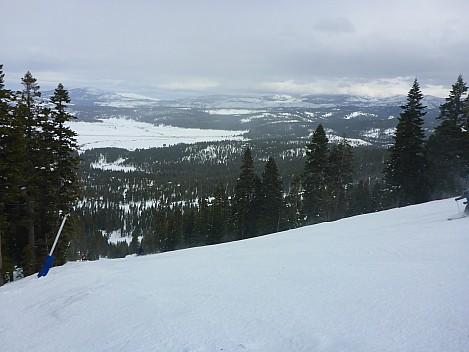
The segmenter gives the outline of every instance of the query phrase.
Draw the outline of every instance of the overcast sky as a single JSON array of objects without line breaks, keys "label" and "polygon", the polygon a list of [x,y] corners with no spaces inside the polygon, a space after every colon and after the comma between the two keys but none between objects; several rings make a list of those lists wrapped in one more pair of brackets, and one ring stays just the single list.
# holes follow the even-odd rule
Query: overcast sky
[{"label": "overcast sky", "polygon": [[381,96],[407,93],[415,76],[419,80],[423,93],[446,97],[460,73],[469,82],[469,0],[225,0],[6,0],[1,6],[2,43],[0,47],[0,62],[4,67],[8,87],[16,89],[24,73],[29,70],[44,89],[53,88],[60,82],[69,88],[90,86],[120,92],[146,93],[157,97],[165,89],[175,94],[191,92],[216,93],[345,93]]}]

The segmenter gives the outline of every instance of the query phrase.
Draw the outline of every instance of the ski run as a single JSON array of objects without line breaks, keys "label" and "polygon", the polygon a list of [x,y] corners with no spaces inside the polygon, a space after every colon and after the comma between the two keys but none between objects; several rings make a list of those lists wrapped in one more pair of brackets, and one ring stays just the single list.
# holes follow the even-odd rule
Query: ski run
[{"label": "ski run", "polygon": [[456,211],[454,198],[344,219],[237,242],[145,256],[87,262],[72,262],[60,267],[53,267],[46,277],[31,276],[0,287],[0,350],[5,352],[124,351],[198,351],[221,351],[310,352],[314,351],[387,352],[469,352],[469,217],[450,222],[446,219]]}]

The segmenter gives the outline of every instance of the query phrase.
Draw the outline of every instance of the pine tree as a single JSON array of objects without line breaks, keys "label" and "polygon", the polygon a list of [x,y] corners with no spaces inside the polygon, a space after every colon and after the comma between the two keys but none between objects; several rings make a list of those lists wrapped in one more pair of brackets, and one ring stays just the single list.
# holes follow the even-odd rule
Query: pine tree
[{"label": "pine tree", "polygon": [[183,235],[183,231],[182,211],[180,206],[176,204],[172,209],[168,209],[167,234],[167,239],[165,249],[165,251],[172,251],[178,249],[182,242]]},{"label": "pine tree", "polygon": [[56,185],[54,192],[57,196],[56,210],[65,212],[69,212],[73,203],[77,198],[79,193],[77,169],[79,164],[79,159],[77,155],[78,145],[76,139],[76,133],[65,124],[75,118],[67,110],[67,104],[71,103],[68,92],[60,82],[49,102],[55,105],[51,112],[51,118],[52,136],[49,147],[52,154],[52,162],[51,166],[53,170],[52,179],[55,179]]},{"label": "pine tree", "polygon": [[1,287],[4,283],[3,262],[2,247],[3,246],[2,239],[4,239],[4,234],[7,222],[5,214],[6,201],[7,197],[7,192],[9,192],[7,176],[8,168],[8,164],[6,161],[6,153],[7,149],[6,138],[8,133],[8,129],[10,117],[10,111],[11,109],[9,103],[11,99],[11,92],[10,92],[4,88],[4,80],[3,65],[0,63],[0,285]]},{"label": "pine tree", "polygon": [[328,141],[322,124],[319,124],[313,134],[311,143],[307,145],[306,159],[305,164],[303,178],[303,196],[302,211],[304,215],[305,224],[312,224],[325,220],[326,185],[327,186],[326,176],[329,154]]},{"label": "pine tree", "polygon": [[439,119],[442,121],[451,121],[461,127],[464,127],[467,123],[466,107],[465,104],[464,99],[467,94],[468,88],[466,84],[463,80],[462,75],[459,75],[456,82],[453,85],[448,98],[446,98],[444,103],[440,106],[440,112]]},{"label": "pine tree", "polygon": [[469,132],[466,128],[468,119],[468,98],[466,97],[468,88],[460,74],[457,80],[453,85],[449,95],[444,104],[440,105],[440,111],[439,120],[441,121],[440,125],[436,127],[428,142],[428,157],[430,181],[433,191],[433,197],[449,196],[459,192],[462,185],[462,180],[467,179],[468,175],[469,161],[468,151],[469,139]]},{"label": "pine tree", "polygon": [[466,174],[466,179],[469,178],[469,93],[464,101],[464,105],[463,110],[464,114],[462,120],[462,130],[463,134],[462,139],[462,148],[463,154],[462,152],[464,163],[463,161],[464,167],[462,171],[463,178]]},{"label": "pine tree", "polygon": [[426,167],[425,144],[425,134],[423,127],[426,106],[422,105],[423,94],[421,92],[416,78],[407,96],[407,103],[401,107],[404,111],[401,113],[394,137],[394,143],[390,148],[390,157],[385,170],[385,179],[392,197],[395,201],[396,206],[403,206],[422,202],[426,200]]},{"label": "pine tree", "polygon": [[234,193],[232,199],[232,219],[235,235],[235,239],[244,239],[255,235],[255,224],[253,224],[253,219],[257,217],[254,214],[258,212],[254,209],[253,204],[255,202],[256,190],[256,176],[254,172],[254,163],[251,150],[248,146],[244,153],[242,161],[241,172],[234,189]]},{"label": "pine tree", "polygon": [[26,216],[28,236],[28,246],[24,252],[24,258],[26,266],[25,271],[28,275],[36,270],[37,263],[36,256],[36,238],[37,200],[40,194],[41,186],[40,184],[41,180],[40,173],[43,167],[47,167],[44,162],[43,158],[46,154],[41,154],[40,135],[45,119],[41,103],[38,99],[41,97],[40,88],[32,74],[28,71],[22,79],[23,90],[19,94],[19,99],[17,104],[15,113],[20,125],[24,126],[24,131],[25,143],[27,151],[28,168],[26,174],[27,177],[22,188],[24,190],[26,210]]},{"label": "pine tree", "polygon": [[190,247],[194,247],[199,245],[199,240],[196,232],[197,212],[197,208],[192,204],[185,207],[183,211],[183,230],[185,242],[185,246]]},{"label": "pine tree", "polygon": [[250,210],[248,214],[249,233],[249,237],[260,236],[259,227],[260,214],[261,204],[261,197],[262,189],[261,191],[262,182],[261,178],[255,173],[254,182],[254,187],[253,198],[250,206]]},{"label": "pine tree", "polygon": [[207,242],[207,244],[211,244],[222,243],[226,238],[228,234],[228,230],[229,206],[228,198],[225,191],[223,184],[218,184],[214,192],[214,198],[212,203],[211,216],[211,232]]},{"label": "pine tree", "polygon": [[301,209],[301,177],[298,175],[293,175],[288,194],[286,198],[286,210],[285,208],[286,216],[286,228],[289,229],[293,228],[297,228],[302,224],[300,211]]},{"label": "pine tree", "polygon": [[[42,191],[38,199],[38,213],[40,217],[39,223],[43,240],[42,246],[38,244],[38,248],[43,256],[48,252],[55,233],[55,224],[59,224],[60,214],[65,214],[70,212],[79,195],[79,182],[77,173],[79,161],[77,153],[78,146],[76,140],[76,133],[65,124],[74,118],[67,110],[70,99],[67,91],[60,82],[49,101],[53,107],[44,111],[48,118],[42,123],[42,131],[40,141],[41,157],[43,164],[41,168],[41,179]],[[68,241],[66,228],[61,236],[56,252],[61,252]],[[120,221],[115,219],[115,228],[119,227]],[[61,264],[60,259],[56,263]]]},{"label": "pine tree", "polygon": [[203,245],[210,241],[209,240],[211,232],[210,211],[207,196],[202,196],[199,200],[199,205],[195,223],[195,231],[197,234],[198,239],[197,240],[197,245]]},{"label": "pine tree", "polygon": [[350,201],[350,205],[347,212],[347,216],[351,216],[364,214],[369,213],[376,210],[372,208],[372,204],[371,191],[370,184],[368,180],[361,180],[358,184],[354,185],[351,190]]},{"label": "pine tree", "polygon": [[142,245],[145,249],[146,253],[157,253],[165,250],[166,234],[166,210],[163,204],[163,200],[159,199],[159,204],[155,207],[151,209],[151,221],[149,230],[142,233],[143,234]]},{"label": "pine tree", "polygon": [[352,148],[345,137],[343,137],[339,144],[332,147],[329,156],[329,162],[326,171],[327,192],[328,196],[326,203],[327,205],[327,217],[326,219],[330,221],[342,218],[346,216],[349,203],[349,193],[353,180],[353,153]]},{"label": "pine tree", "polygon": [[281,218],[284,210],[283,189],[282,180],[274,158],[273,157],[269,157],[264,169],[261,180],[260,199],[258,226],[258,230],[261,235],[277,232],[281,226]]}]

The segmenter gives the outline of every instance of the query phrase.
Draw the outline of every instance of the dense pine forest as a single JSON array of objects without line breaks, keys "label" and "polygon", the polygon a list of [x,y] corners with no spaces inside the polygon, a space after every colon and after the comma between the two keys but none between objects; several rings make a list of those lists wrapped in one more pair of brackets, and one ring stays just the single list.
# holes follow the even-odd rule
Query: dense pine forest
[{"label": "dense pine forest", "polygon": [[[116,233],[120,236],[127,236],[136,238],[129,251],[132,252],[139,236],[144,236],[158,210],[164,213],[164,219],[170,219],[174,211],[183,213],[182,218],[191,237],[191,245],[205,245],[210,232],[217,232],[216,225],[206,222],[205,216],[216,222],[221,218],[213,219],[213,215],[199,213],[206,205],[207,211],[211,212],[217,195],[221,197],[218,201],[229,206],[240,176],[240,170],[245,165],[244,154],[249,149],[252,159],[251,176],[256,182],[261,184],[262,176],[269,161],[276,166],[269,172],[282,181],[275,185],[276,190],[282,194],[282,203],[300,191],[300,181],[306,158],[306,146],[309,141],[259,141],[245,142],[231,142],[201,143],[193,145],[179,145],[170,147],[131,151],[113,148],[88,150],[82,154],[81,175],[84,199],[76,208],[76,212],[89,227],[83,230],[86,233],[94,233],[96,238]],[[386,149],[362,147],[355,148],[349,171],[351,178],[363,180],[355,188],[354,192],[358,192],[360,187],[378,184],[387,154]],[[303,223],[291,208],[286,204],[281,204],[282,216],[281,229],[296,227]],[[104,170],[99,165],[108,164],[120,160],[126,160],[125,165],[132,167],[135,171],[120,171]],[[347,216],[369,211],[358,204],[350,204]],[[203,221],[210,231],[206,229],[200,234],[194,233],[197,222]],[[225,226],[229,229],[231,209],[227,208],[224,215]],[[182,241],[176,248],[186,247],[183,237],[179,236]],[[217,242],[231,239],[225,234]],[[258,216],[255,208],[250,210],[254,218]],[[120,245],[126,250],[121,255],[128,253],[126,246]],[[196,220],[199,215],[205,220]],[[155,250],[167,250],[163,247]],[[208,149],[211,155],[207,158]]]},{"label": "dense pine forest", "polygon": [[74,133],[64,123],[74,117],[67,111],[71,100],[61,83],[48,101],[42,101],[38,84],[29,71],[22,80],[24,89],[19,92],[8,91],[4,86],[3,73],[0,65],[0,201],[1,271],[8,276],[17,266],[29,274],[37,271],[50,246],[62,216],[67,213],[72,214],[59,243],[57,265],[69,260],[123,257],[136,252],[147,254],[244,239],[307,225],[455,195],[469,185],[469,101],[466,84],[460,75],[440,109],[439,124],[429,136],[422,128],[427,110],[422,103],[423,95],[416,79],[410,90],[397,123],[394,142],[389,148],[367,147],[351,147],[345,135],[338,144],[330,143],[326,134],[327,122],[317,124],[308,139],[280,139],[258,138],[245,142],[209,142],[130,151],[116,148],[94,149],[79,152]]}]

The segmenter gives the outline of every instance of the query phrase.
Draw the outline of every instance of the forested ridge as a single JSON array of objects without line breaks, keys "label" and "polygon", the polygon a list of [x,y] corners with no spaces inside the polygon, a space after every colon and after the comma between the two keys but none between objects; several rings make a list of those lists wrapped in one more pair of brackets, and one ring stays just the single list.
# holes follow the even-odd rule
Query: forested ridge
[{"label": "forested ridge", "polygon": [[23,80],[24,90],[17,93],[5,90],[1,73],[1,178],[0,223],[2,270],[11,273],[15,266],[24,268],[26,273],[34,272],[47,252],[61,217],[68,212],[72,214],[60,242],[58,265],[66,260],[89,259],[121,257],[131,253],[154,253],[248,238],[316,223],[451,196],[469,185],[469,102],[466,82],[459,76],[444,104],[440,106],[439,124],[430,135],[423,128],[426,111],[417,79],[410,90],[397,123],[394,142],[389,148],[367,147],[352,147],[345,136],[336,143],[330,143],[326,133],[327,126],[319,123],[309,138],[258,138],[247,141],[209,142],[130,151],[116,148],[93,149],[84,151],[79,156],[74,133],[62,123],[74,117],[66,111],[71,100],[60,83],[55,94],[47,103],[40,99],[39,87],[29,71]]},{"label": "forested ridge", "polygon": [[[242,164],[243,153],[248,146],[252,151],[254,172],[260,176],[270,156],[275,160],[282,183],[281,190],[285,195],[298,185],[299,179],[303,171],[306,155],[306,140],[288,141],[257,140],[248,142],[228,142],[200,143],[193,145],[178,145],[170,147],[131,151],[113,148],[87,150],[82,154],[81,181],[85,201],[78,203],[77,212],[90,227],[85,231],[89,233],[94,232],[97,238],[101,234],[109,234],[115,231],[124,236],[143,236],[146,229],[151,228],[150,221],[158,207],[170,214],[175,207],[180,207],[182,213],[190,214],[198,210],[203,197],[211,207],[215,192],[223,188],[227,198],[232,196]],[[386,149],[378,148],[361,147],[354,149],[354,157],[353,178],[362,180],[359,186],[374,184],[380,179],[387,153]],[[98,165],[109,164],[119,160],[126,160],[120,165],[132,166],[136,171],[120,171],[104,170]],[[201,246],[206,240],[202,238],[195,242]],[[349,215],[363,212],[363,210],[349,211]],[[210,158],[205,154],[210,150]]]}]

